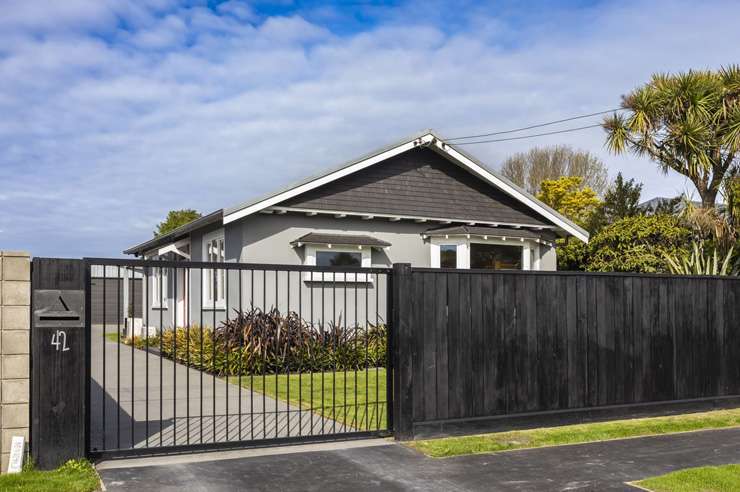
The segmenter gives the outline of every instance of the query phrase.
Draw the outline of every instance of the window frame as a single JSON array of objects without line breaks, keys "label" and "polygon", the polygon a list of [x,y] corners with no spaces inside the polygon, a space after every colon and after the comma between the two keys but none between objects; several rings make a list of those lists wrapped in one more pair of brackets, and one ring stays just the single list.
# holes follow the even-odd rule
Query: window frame
[{"label": "window frame", "polygon": [[520,271],[539,270],[540,261],[539,256],[539,245],[534,241],[526,239],[517,238],[513,238],[505,240],[498,238],[493,238],[485,239],[481,237],[430,237],[430,264],[432,268],[441,268],[440,246],[447,245],[457,245],[457,269],[470,269],[470,245],[475,243],[482,244],[492,244],[506,246],[513,246],[520,247],[522,257],[521,261],[522,267]]},{"label": "window frame", "polygon": [[[360,268],[372,268],[372,246],[364,246],[333,245],[305,244],[305,255],[303,264],[307,266],[317,266],[317,253],[322,252],[330,252],[361,253],[362,256]],[[304,272],[304,281],[323,282],[337,282],[370,283],[374,281],[372,275],[360,273],[340,273]]]},{"label": "window frame", "polygon": [[[152,303],[151,307],[154,309],[168,309],[168,283],[169,281],[168,268],[163,268],[153,267],[154,273],[150,277],[152,281]],[[159,291],[160,286],[162,287],[161,292]]]},{"label": "window frame", "polygon": [[[201,283],[203,306],[201,306],[203,310],[225,310],[226,304],[226,269],[219,269],[203,268],[201,271]],[[202,238],[202,261],[210,263],[226,263],[225,256],[226,247],[224,229],[219,229],[206,234]],[[221,251],[216,253],[216,262],[212,259],[209,249],[214,240]],[[216,273],[216,293],[210,291],[214,287],[213,274]],[[214,293],[216,298],[211,298]]]}]

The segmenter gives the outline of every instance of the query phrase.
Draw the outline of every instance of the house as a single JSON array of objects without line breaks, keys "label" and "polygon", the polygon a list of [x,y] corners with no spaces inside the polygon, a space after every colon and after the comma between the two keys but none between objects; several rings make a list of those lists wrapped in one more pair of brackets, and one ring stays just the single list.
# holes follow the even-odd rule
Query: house
[{"label": "house", "polygon": [[[447,143],[431,131],[426,131],[263,197],[210,213],[169,233],[129,248],[123,253],[144,258],[220,262],[324,266],[389,267],[394,263],[405,262],[417,267],[480,269],[556,270],[555,239],[570,236],[588,242],[587,232],[457,147]],[[226,309],[228,276],[224,271],[192,271],[179,268],[174,278],[157,278],[158,272],[152,274],[150,306],[160,310],[177,310],[166,315],[182,320],[207,310],[222,311]],[[343,281],[371,284],[369,276],[358,275]],[[305,283],[321,281],[319,272],[304,278]],[[176,289],[178,300],[171,300]]]}]

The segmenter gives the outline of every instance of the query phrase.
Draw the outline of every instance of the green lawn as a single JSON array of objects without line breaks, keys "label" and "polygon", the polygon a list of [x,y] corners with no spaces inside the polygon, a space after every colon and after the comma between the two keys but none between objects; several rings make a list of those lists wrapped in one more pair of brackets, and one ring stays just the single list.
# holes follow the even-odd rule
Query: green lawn
[{"label": "green lawn", "polygon": [[48,471],[29,470],[16,474],[6,474],[0,475],[0,491],[47,492],[91,492],[100,490],[100,482],[97,473],[92,465],[84,460],[72,460],[56,470]]},{"label": "green lawn", "polygon": [[[373,430],[386,428],[387,409],[386,399],[386,368],[369,368],[368,370],[315,373],[284,375],[268,375],[264,377],[256,375],[252,378],[243,375],[241,381],[242,386],[278,399],[289,402],[294,405],[345,424],[357,430]],[[234,384],[238,384],[239,377],[232,376],[228,380]]]},{"label": "green lawn", "polygon": [[680,432],[740,426],[740,409],[732,409],[672,416],[624,420],[546,428],[427,440],[414,441],[409,445],[432,457],[447,457],[467,454],[486,453],[518,449],[570,444]]},{"label": "green lawn", "polygon": [[115,331],[111,333],[109,332],[105,334],[105,338],[109,341],[114,343],[118,343],[119,339],[117,331]]},{"label": "green lawn", "polygon": [[655,492],[732,492],[740,491],[740,464],[720,466],[711,466],[686,469],[660,476],[650,478],[637,482],[636,485]]}]

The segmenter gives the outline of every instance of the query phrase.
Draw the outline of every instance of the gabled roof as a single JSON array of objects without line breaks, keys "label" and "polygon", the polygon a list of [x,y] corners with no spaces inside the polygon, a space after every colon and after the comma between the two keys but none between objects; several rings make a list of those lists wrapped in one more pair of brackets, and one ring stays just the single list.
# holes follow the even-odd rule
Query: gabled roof
[{"label": "gabled roof", "polygon": [[183,225],[166,234],[154,238],[127,249],[122,253],[127,254],[140,255],[155,248],[169,244],[185,236],[192,231],[211,224],[221,222],[223,218],[223,210],[220,209]]},{"label": "gabled roof", "polygon": [[370,167],[409,150],[423,146],[429,148],[446,157],[451,161],[535,211],[545,219],[563,231],[585,242],[590,238],[588,232],[531,195],[460,148],[445,141],[430,129],[376,150],[325,172],[254,200],[213,212],[173,231],[125,250],[123,254],[139,254],[176,241],[195,229],[218,222],[226,224],[269,208],[282,202],[356,172]]},{"label": "gabled roof", "polygon": [[420,146],[425,146],[445,156],[453,162],[532,209],[553,224],[582,241],[587,242],[589,237],[588,232],[540,201],[456,146],[447,143],[432,131],[428,130],[377,150],[326,172],[292,185],[263,197],[224,209],[223,214],[223,223],[226,224],[248,216],[353,173],[377,164],[389,158]]}]

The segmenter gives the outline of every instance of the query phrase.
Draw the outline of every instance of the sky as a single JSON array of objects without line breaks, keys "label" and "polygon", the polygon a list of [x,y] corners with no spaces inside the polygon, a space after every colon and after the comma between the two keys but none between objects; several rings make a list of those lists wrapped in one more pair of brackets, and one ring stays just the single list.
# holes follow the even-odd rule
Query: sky
[{"label": "sky", "polygon": [[[0,249],[25,250],[36,256],[73,257],[118,257],[125,248],[150,238],[156,225],[170,209],[193,208],[205,214],[259,196],[429,127],[448,137],[503,130],[619,107],[620,96],[646,82],[653,73],[718,68],[738,61],[740,2],[732,1],[619,1],[536,1],[464,2],[423,1],[285,2],[141,0],[0,0]],[[594,129],[545,137],[468,146],[466,150],[495,169],[510,155],[537,146],[566,144],[601,157],[613,178],[619,172],[644,183],[643,198],[673,196],[693,189],[680,175],[659,173],[655,163],[629,155],[613,156],[605,149],[603,129]],[[547,128],[558,129],[600,122],[595,118]]]}]

